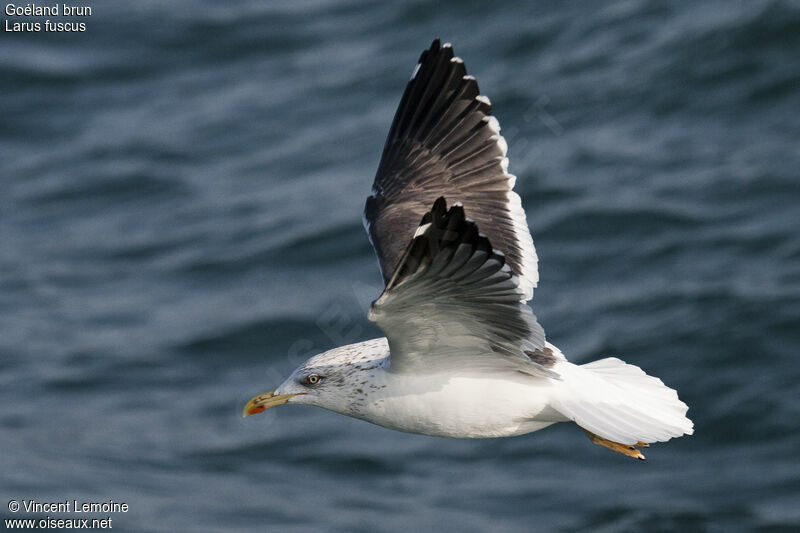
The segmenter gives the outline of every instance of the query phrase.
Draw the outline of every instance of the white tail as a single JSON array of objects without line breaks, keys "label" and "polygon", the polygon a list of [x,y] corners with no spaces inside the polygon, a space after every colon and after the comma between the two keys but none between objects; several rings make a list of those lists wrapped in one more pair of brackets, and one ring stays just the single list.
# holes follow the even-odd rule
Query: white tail
[{"label": "white tail", "polygon": [[550,404],[563,415],[585,429],[608,440],[623,444],[636,444],[639,440],[648,443],[664,441],[687,434],[693,434],[693,422],[685,416],[689,407],[679,399],[676,391],[666,386],[660,379],[648,375],[638,367],[626,363],[616,358],[607,358],[580,366],[564,361],[558,364],[555,370],[562,375],[562,389]]}]

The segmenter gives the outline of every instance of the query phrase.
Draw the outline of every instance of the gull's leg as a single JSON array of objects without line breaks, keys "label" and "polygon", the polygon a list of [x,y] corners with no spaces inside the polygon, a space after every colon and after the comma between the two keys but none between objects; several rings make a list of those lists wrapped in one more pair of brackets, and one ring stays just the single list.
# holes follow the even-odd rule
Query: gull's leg
[{"label": "gull's leg", "polygon": [[593,444],[605,447],[613,451],[624,454],[624,455],[642,460],[645,460],[645,457],[635,446],[644,447],[649,447],[649,444],[641,441],[639,441],[634,445],[626,445],[611,441],[597,435],[585,429],[582,428]]}]

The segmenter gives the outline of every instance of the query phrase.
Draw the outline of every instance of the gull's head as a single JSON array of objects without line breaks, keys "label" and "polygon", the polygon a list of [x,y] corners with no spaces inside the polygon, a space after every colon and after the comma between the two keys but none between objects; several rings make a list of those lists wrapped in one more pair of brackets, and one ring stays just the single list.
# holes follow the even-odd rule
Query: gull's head
[{"label": "gull's head", "polygon": [[241,415],[245,417],[262,412],[271,407],[286,404],[302,404],[313,405],[341,413],[349,413],[360,395],[364,390],[363,382],[370,381],[381,371],[389,352],[385,338],[341,347],[313,356],[300,366],[281,384],[276,388],[254,397],[248,402]]}]

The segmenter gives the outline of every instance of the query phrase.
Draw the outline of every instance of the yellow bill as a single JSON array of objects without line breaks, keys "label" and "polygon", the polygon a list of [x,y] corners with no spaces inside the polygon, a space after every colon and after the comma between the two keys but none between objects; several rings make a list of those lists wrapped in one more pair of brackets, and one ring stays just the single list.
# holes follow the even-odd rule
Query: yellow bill
[{"label": "yellow bill", "polygon": [[288,403],[291,398],[305,393],[300,393],[277,395],[274,394],[274,390],[271,390],[252,398],[246,405],[241,416],[245,417],[262,412],[271,407]]}]

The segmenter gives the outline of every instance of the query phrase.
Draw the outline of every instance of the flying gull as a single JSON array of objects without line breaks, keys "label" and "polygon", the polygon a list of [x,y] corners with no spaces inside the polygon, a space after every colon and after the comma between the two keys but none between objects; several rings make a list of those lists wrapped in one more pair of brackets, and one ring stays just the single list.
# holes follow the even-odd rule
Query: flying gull
[{"label": "flying gull", "polygon": [[537,257],[520,198],[513,190],[515,176],[508,173],[507,147],[489,102],[450,45],[435,41],[423,52],[402,97],[390,129],[364,215],[365,226],[378,257],[385,284],[384,292],[370,305],[369,318],[380,326],[386,337],[340,347],[311,357],[274,390],[252,398],[243,410],[243,417],[286,403],[314,405],[400,431],[455,438],[507,437],[533,432],[558,422],[575,421],[594,443],[635,458],[645,459],[638,447],[693,433],[693,423],[685,416],[688,408],[662,381],[614,357],[580,365],[569,363],[559,349],[545,340],[545,332],[528,305],[538,281]]}]

